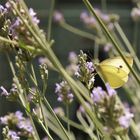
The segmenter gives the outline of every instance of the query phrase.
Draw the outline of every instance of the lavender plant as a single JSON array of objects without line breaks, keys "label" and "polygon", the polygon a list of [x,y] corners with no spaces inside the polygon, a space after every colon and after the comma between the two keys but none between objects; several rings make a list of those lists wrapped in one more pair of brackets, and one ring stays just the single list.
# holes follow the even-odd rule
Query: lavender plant
[{"label": "lavender plant", "polygon": [[[119,140],[140,139],[139,128],[139,115],[140,111],[138,107],[139,105],[139,88],[140,80],[139,76],[140,64],[139,60],[134,49],[124,33],[119,23],[119,16],[114,14],[108,14],[94,8],[88,0],[82,0],[89,11],[90,12],[82,12],[80,18],[83,22],[86,28],[92,29],[94,34],[80,30],[68,24],[61,13],[53,9],[54,5],[54,1],[52,1],[48,24],[48,33],[46,34],[38,25],[40,21],[31,7],[29,10],[23,0],[9,0],[4,6],[0,5],[0,14],[1,28],[0,37],[1,49],[5,54],[12,72],[13,80],[10,91],[1,85],[1,95],[5,97],[8,101],[17,102],[21,107],[25,115],[20,111],[16,111],[15,113],[9,113],[2,117],[1,115],[0,122],[3,127],[2,131],[3,139],[8,140],[15,140],[24,139],[37,140],[42,139],[38,126],[45,133],[44,140],[48,139],[51,140],[55,139],[70,140],[78,139],[78,137],[72,128],[79,130],[81,135],[86,133],[88,139],[97,140],[101,139],[108,140]],[[113,56],[120,55],[130,70],[130,82],[123,87],[124,93],[132,102],[135,111],[131,112],[131,108],[124,106],[118,95],[118,91],[116,91],[110,87],[109,83],[104,83],[105,89],[100,86],[95,86],[96,81],[95,77],[98,73],[97,65],[94,61],[98,61],[99,47],[103,46],[104,53],[108,53],[109,56]],[[87,54],[81,50],[79,55],[73,52],[70,53],[69,58],[70,65],[63,67],[52,49],[54,41],[51,37],[51,26],[53,17],[52,13],[54,13],[54,20],[62,27],[76,34],[94,41],[95,46],[95,50],[94,60],[89,61]],[[54,83],[54,91],[58,101],[62,103],[65,107],[65,109],[59,107],[53,108],[51,105],[51,101],[46,97],[49,78],[49,72],[52,70],[59,74],[61,82]],[[73,101],[80,105],[75,112],[78,121],[75,121],[70,118],[70,108]],[[122,51],[128,51],[134,56],[134,69],[130,66],[125,57]],[[40,63],[37,67],[39,71],[40,79],[36,76],[35,67],[34,69],[33,60],[40,55],[44,56],[38,59]],[[139,17],[138,9],[135,8],[131,14],[135,23],[137,22]],[[13,53],[15,58],[14,63],[10,57],[9,53]],[[106,9],[106,4],[102,2],[102,6]],[[139,1],[135,2],[139,7]],[[133,46],[138,46],[135,42]],[[124,43],[125,47],[121,44]]]}]

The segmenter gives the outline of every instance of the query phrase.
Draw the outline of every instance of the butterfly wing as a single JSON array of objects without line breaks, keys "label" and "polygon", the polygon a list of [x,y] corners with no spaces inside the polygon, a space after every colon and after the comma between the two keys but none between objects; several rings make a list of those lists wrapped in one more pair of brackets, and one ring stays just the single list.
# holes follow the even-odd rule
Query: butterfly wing
[{"label": "butterfly wing", "polygon": [[[103,66],[113,66],[119,69],[123,69],[121,70],[125,71],[125,73],[129,74],[130,71],[128,67],[124,61],[119,55],[118,57],[114,57],[114,58],[107,59],[103,61],[98,65]],[[128,62],[131,67],[132,67],[133,63],[133,58],[129,56],[126,56],[125,58],[127,62]]]},{"label": "butterfly wing", "polygon": [[97,68],[97,70],[99,74],[103,80],[104,82],[108,82],[112,88],[118,88],[125,84],[126,83],[128,79],[128,74],[124,71],[121,69],[119,69],[113,66],[103,65],[99,65]]}]

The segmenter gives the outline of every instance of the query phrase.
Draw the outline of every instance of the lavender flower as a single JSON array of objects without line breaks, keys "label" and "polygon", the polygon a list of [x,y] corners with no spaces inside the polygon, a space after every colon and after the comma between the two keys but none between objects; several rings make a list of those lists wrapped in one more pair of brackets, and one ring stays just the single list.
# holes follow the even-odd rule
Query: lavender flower
[{"label": "lavender flower", "polygon": [[56,92],[58,96],[57,100],[60,102],[62,102],[62,101],[66,103],[68,103],[72,102],[73,98],[73,95],[69,86],[67,82],[66,81],[62,81],[62,82],[58,84],[59,83],[56,83],[55,94]]},{"label": "lavender flower", "polygon": [[0,117],[0,124],[4,124],[4,125],[8,124],[8,117],[6,116],[2,117]]},{"label": "lavender flower", "polygon": [[39,24],[40,20],[36,17],[36,14],[32,8],[30,8],[29,11],[29,13],[32,19],[35,24]]},{"label": "lavender flower", "polygon": [[16,111],[15,113],[15,117],[17,117],[18,121],[20,121],[24,119],[23,114],[21,111]]},{"label": "lavender flower", "polygon": [[94,72],[94,67],[92,62],[88,62],[87,61],[86,66],[90,73]]},{"label": "lavender flower", "polygon": [[110,97],[116,95],[116,91],[110,87],[109,83],[106,83],[107,92]]},{"label": "lavender flower", "polygon": [[57,115],[61,116],[64,116],[65,115],[64,111],[62,107],[56,107],[55,109],[54,107],[54,111]]},{"label": "lavender flower", "polygon": [[0,7],[0,14],[4,13],[8,10],[5,8],[4,8],[1,4]]},{"label": "lavender flower", "polygon": [[77,64],[78,62],[78,57],[76,53],[75,52],[71,52],[70,51],[69,56],[68,58],[71,63]]},{"label": "lavender flower", "polygon": [[125,115],[123,115],[118,119],[120,126],[121,126],[126,129],[130,126],[130,123],[131,119],[135,116],[133,114],[128,111],[127,111],[123,114]]},{"label": "lavender flower", "polygon": [[17,125],[18,127],[19,128],[24,130],[30,133],[34,132],[33,131],[33,127],[32,127],[30,122],[29,119],[25,119],[27,120],[20,120]]},{"label": "lavender flower", "polygon": [[19,140],[20,138],[16,132],[12,130],[9,130],[8,135],[8,136],[10,139],[11,140]]},{"label": "lavender flower", "polygon": [[107,43],[106,45],[105,43],[104,50],[105,52],[109,52],[113,46],[112,45],[111,43]]},{"label": "lavender flower", "polygon": [[2,90],[1,95],[7,96],[11,93],[8,93],[8,92],[2,85],[0,88]]},{"label": "lavender flower", "polygon": [[62,13],[58,11],[55,11],[53,17],[54,21],[59,23],[64,21],[64,18]]},{"label": "lavender flower", "polygon": [[95,27],[97,23],[94,17],[90,15],[85,11],[81,13],[80,18],[83,22],[86,26],[87,24],[87,28],[88,26],[91,27]]},{"label": "lavender flower", "polygon": [[95,103],[98,103],[102,101],[102,99],[104,99],[106,95],[106,92],[100,87],[96,87],[98,88],[94,88],[92,91],[91,97]]}]

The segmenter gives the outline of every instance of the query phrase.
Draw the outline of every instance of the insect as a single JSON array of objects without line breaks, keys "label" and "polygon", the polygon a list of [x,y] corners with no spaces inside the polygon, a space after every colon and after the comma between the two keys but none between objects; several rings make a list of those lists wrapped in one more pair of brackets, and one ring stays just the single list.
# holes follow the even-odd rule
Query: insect
[{"label": "insect", "polygon": [[[116,57],[107,59],[99,63],[96,68],[97,68],[97,72],[100,76],[104,82],[108,82],[113,89],[118,88],[124,85],[128,80],[128,75],[130,72],[130,71],[128,67],[124,61],[120,56],[118,56]],[[133,63],[133,58],[129,56],[126,56],[125,58],[129,65],[132,67]]]}]

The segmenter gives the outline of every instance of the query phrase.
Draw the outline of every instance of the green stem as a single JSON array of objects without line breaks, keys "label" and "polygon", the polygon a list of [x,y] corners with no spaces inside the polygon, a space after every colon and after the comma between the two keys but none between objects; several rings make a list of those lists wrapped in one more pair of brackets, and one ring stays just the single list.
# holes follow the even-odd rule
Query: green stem
[{"label": "green stem", "polygon": [[140,62],[131,44],[126,36],[123,31],[120,25],[118,25],[120,24],[116,22],[114,25],[117,31],[125,44],[129,51],[132,55],[134,58],[134,59],[136,66],[140,72]]},{"label": "green stem", "polygon": [[91,12],[95,17],[99,23],[103,30],[106,34],[116,49],[126,64],[130,70],[132,74],[136,80],[139,84],[140,86],[140,80],[137,74],[131,67],[128,63],[123,53],[118,44],[112,36],[110,32],[106,27],[104,23],[102,21],[97,15],[92,6],[88,0],[83,0],[83,1],[89,10],[90,12],[91,10]]},{"label": "green stem", "polygon": [[53,12],[55,4],[55,0],[49,0],[51,1],[50,8],[49,16],[48,21],[48,27],[47,36],[48,42],[50,42],[51,36],[52,22]]},{"label": "green stem", "polygon": [[69,124],[74,127],[86,133],[88,133],[84,130],[86,129],[81,125],[71,120],[64,116],[63,116],[59,119],[61,119],[65,122],[67,123],[69,120]]},{"label": "green stem", "polygon": [[42,127],[46,133],[50,140],[54,140],[48,131],[48,129],[46,128],[41,120],[38,120],[39,123]]},{"label": "green stem", "polygon": [[139,23],[137,22],[134,23],[134,28],[133,41],[133,46],[136,53],[137,53],[138,49],[137,51],[137,47],[138,43],[137,45],[138,39],[139,27]]},{"label": "green stem", "polygon": [[70,118],[69,113],[69,104],[67,102],[66,107],[66,115],[68,119],[67,125],[67,129],[70,134],[70,129],[69,116]]},{"label": "green stem", "polygon": [[52,108],[49,103],[45,97],[42,98],[44,99],[42,99],[44,103],[48,108],[49,110],[56,120],[58,124],[62,130],[63,134],[64,133],[68,140],[70,140],[70,139],[65,129],[59,120]]},{"label": "green stem", "polygon": [[4,37],[0,36],[0,41],[14,45],[18,45],[18,42],[8,39]]},{"label": "green stem", "polygon": [[87,38],[94,41],[97,40],[99,40],[99,38],[95,36],[90,33],[83,31],[68,24],[64,21],[60,23],[60,26],[69,31],[70,32],[71,32],[82,37]]},{"label": "green stem", "polygon": [[136,138],[138,140],[140,140],[140,136],[139,129],[136,125],[134,121],[131,121],[131,127],[130,128],[133,134]]},{"label": "green stem", "polygon": [[43,106],[41,99],[40,98],[39,105],[41,110],[41,114],[43,119],[43,122],[49,134],[48,126],[46,118],[44,111]]},{"label": "green stem", "polygon": [[[28,111],[25,111],[26,113],[29,117],[34,130],[35,135],[33,134],[34,139],[36,140],[40,140],[38,133],[35,126],[31,115],[30,114],[30,113],[26,112]],[[10,67],[13,75],[17,80],[18,83],[18,79],[17,79],[14,67],[10,59],[8,54],[6,54]],[[27,106],[25,105],[27,105],[24,99],[23,100],[23,95],[22,97],[20,92],[19,95],[19,97],[23,107],[27,109],[26,110],[30,111],[28,110],[30,109],[26,108]]]}]

